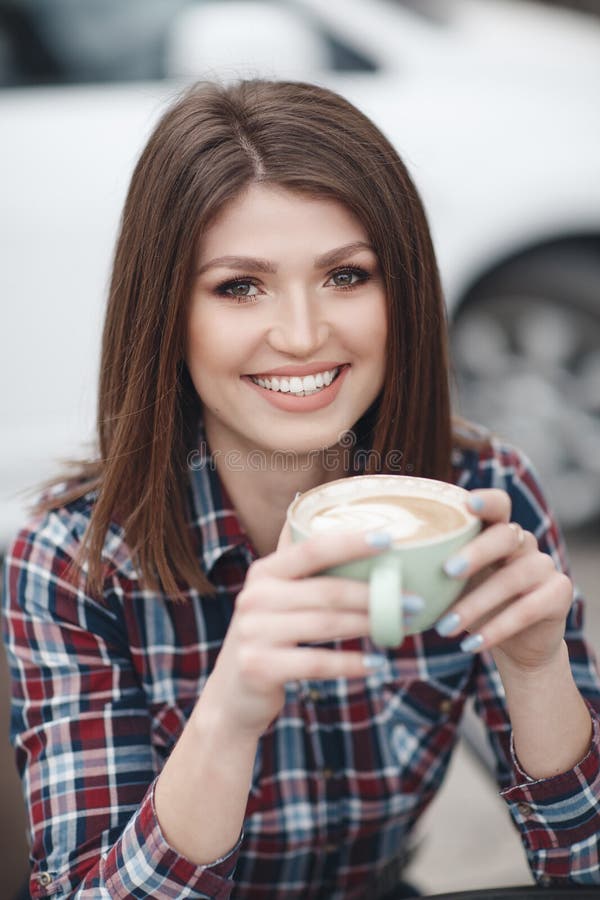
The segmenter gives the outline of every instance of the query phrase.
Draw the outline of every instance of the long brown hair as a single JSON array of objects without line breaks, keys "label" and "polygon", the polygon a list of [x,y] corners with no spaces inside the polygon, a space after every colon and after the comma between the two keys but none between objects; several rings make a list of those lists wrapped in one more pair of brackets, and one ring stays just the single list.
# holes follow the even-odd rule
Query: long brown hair
[{"label": "long brown hair", "polygon": [[183,361],[187,310],[196,253],[204,230],[219,211],[251,182],[263,182],[340,201],[353,211],[365,227],[380,261],[388,302],[387,378],[371,418],[370,445],[385,472],[388,451],[400,451],[415,474],[449,480],[452,443],[445,310],[433,248],[423,206],[405,167],[390,143],[370,120],[339,95],[311,84],[252,80],[229,86],[201,82],[188,90],[159,121],[135,169],[125,205],[116,249],[103,336],[98,402],[98,459],[81,465],[64,492],[41,501],[42,508],[52,508],[96,489],[98,493],[84,547],[89,559],[88,590],[101,592],[103,576],[101,555],[108,525],[114,519],[124,527],[126,539],[146,584],[177,597],[187,584],[205,593],[214,590],[201,569],[188,521],[186,456],[194,440],[193,426],[201,408]]}]

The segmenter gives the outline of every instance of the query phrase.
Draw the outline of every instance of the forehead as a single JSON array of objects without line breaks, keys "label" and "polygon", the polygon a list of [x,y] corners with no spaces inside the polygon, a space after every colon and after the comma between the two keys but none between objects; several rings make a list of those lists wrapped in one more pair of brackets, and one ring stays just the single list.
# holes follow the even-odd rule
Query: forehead
[{"label": "forehead", "polygon": [[323,243],[367,240],[366,229],[356,215],[340,201],[324,196],[316,196],[262,184],[252,184],[240,195],[225,205],[203,234],[200,247],[200,255],[203,260],[228,248],[234,252],[255,253],[268,242],[275,248],[279,244],[294,242],[307,246],[322,248]]}]

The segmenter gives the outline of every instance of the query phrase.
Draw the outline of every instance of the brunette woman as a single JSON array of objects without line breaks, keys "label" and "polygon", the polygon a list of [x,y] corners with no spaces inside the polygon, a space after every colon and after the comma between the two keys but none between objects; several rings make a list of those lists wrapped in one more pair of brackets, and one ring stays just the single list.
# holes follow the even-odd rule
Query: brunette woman
[{"label": "brunette woman", "polygon": [[[102,345],[97,457],[47,492],[7,556],[4,622],[13,682],[12,732],[31,825],[32,896],[97,897],[375,898],[416,894],[402,883],[413,827],[443,781],[466,698],[473,695],[495,751],[501,793],[521,834],[533,875],[542,884],[600,884],[600,682],[582,632],[583,601],[570,584],[563,540],[531,467],[520,453],[481,433],[467,434],[450,412],[444,305],[425,215],[405,167],[378,129],[348,102],[327,90],[306,84],[251,81],[228,87],[200,83],[168,110],[151,137],[133,175],[118,240]],[[385,652],[369,639],[366,585],[317,575],[331,564],[382,552],[388,536],[327,534],[293,546],[284,527],[285,511],[297,491],[359,471],[414,473],[454,482],[473,490],[471,506],[487,527],[446,570],[470,581],[464,594],[436,627]]]}]

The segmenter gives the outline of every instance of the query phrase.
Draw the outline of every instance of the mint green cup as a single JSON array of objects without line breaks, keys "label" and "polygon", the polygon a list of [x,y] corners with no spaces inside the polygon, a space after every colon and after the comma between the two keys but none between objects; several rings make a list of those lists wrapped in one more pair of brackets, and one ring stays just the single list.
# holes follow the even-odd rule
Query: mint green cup
[{"label": "mint green cup", "polygon": [[[481,530],[481,522],[467,507],[469,492],[460,487],[431,479],[394,475],[364,475],[349,477],[324,484],[298,495],[288,508],[287,518],[294,541],[302,541],[314,534],[308,524],[315,513],[360,500],[392,495],[400,506],[404,497],[434,500],[460,511],[459,527],[430,534],[422,539],[394,536],[394,523],[373,524],[355,530],[390,532],[393,537],[391,547],[380,554],[327,569],[319,574],[355,578],[369,583],[369,612],[371,637],[376,644],[387,647],[399,647],[406,635],[421,632],[431,627],[459,595],[466,581],[445,575],[443,566],[447,559],[455,554]],[[407,593],[422,596],[425,605],[422,611],[413,615],[408,626],[403,615],[402,596]]]}]

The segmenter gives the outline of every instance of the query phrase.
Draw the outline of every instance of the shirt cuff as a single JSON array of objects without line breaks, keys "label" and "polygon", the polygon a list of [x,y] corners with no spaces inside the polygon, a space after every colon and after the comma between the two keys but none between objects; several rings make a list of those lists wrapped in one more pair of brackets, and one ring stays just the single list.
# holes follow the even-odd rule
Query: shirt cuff
[{"label": "shirt cuff", "polygon": [[511,735],[511,754],[517,784],[502,791],[501,795],[508,804],[511,814],[523,836],[527,848],[531,851],[571,848],[579,842],[585,842],[597,836],[600,828],[600,722],[597,714],[589,704],[593,729],[590,749],[584,758],[569,771],[547,778],[535,779],[523,771],[516,756]]},{"label": "shirt cuff", "polygon": [[118,855],[109,850],[105,863],[104,879],[112,898],[128,898],[132,896],[152,896],[179,897],[184,887],[186,897],[209,898],[213,900],[227,900],[234,886],[232,881],[243,837],[243,833],[235,845],[226,855],[206,865],[197,865],[180,854],[169,845],[162,831],[156,814],[154,798],[156,779],[148,790],[137,813],[124,830],[121,840]]}]

